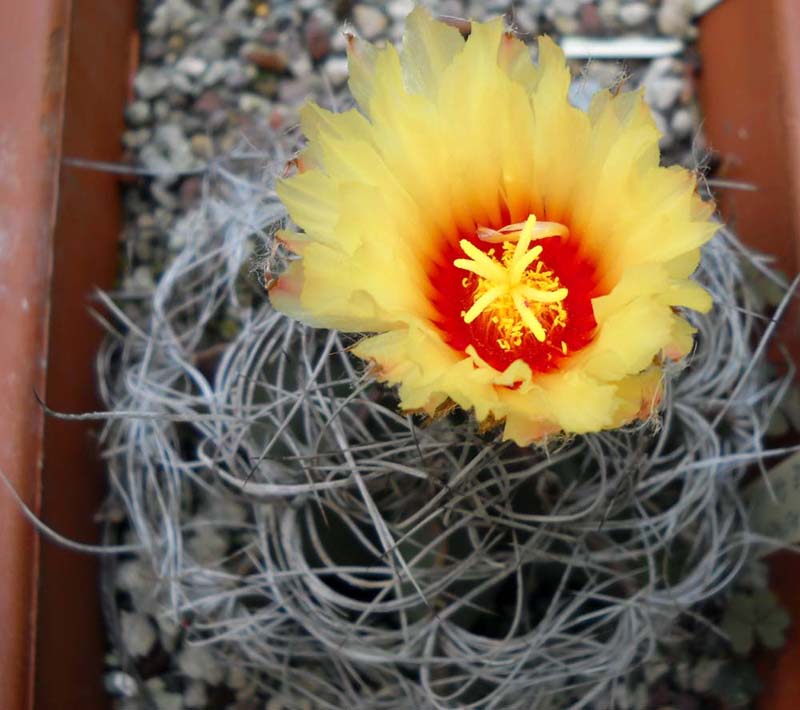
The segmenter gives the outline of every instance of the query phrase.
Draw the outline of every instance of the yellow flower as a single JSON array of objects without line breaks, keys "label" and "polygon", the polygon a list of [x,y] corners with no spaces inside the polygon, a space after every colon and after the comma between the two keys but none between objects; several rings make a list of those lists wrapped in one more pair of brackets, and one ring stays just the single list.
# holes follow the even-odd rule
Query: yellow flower
[{"label": "yellow flower", "polygon": [[694,176],[684,169],[659,167],[658,131],[640,93],[598,93],[586,114],[567,103],[570,74],[561,50],[546,36],[539,39],[538,65],[534,65],[524,44],[504,31],[501,20],[473,24],[469,38],[418,9],[409,16],[401,54],[392,45],[381,49],[353,38],[350,42],[350,87],[359,107],[336,115],[311,104],[302,111],[302,126],[310,144],[297,160],[298,173],[279,183],[278,193],[302,233],[282,232],[281,239],[298,255],[270,292],[274,307],[310,325],[377,334],[359,341],[352,352],[373,363],[380,379],[398,385],[402,408],[434,414],[452,401],[488,424],[505,422],[504,436],[524,445],[556,432],[581,433],[615,427],[649,415],[659,399],[664,358],[679,359],[691,350],[694,332],[675,307],[709,310],[711,297],[689,278],[699,262],[700,246],[713,236],[712,208],[697,196]]}]

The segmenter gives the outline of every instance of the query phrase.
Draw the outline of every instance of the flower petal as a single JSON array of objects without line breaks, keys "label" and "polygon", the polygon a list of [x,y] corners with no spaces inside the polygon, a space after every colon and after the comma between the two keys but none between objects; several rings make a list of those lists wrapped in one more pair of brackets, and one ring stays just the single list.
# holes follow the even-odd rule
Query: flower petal
[{"label": "flower petal", "polygon": [[443,72],[464,47],[464,39],[456,28],[434,20],[426,9],[418,5],[406,18],[406,29],[403,40],[402,66],[406,86],[409,91],[423,95],[435,101]]}]

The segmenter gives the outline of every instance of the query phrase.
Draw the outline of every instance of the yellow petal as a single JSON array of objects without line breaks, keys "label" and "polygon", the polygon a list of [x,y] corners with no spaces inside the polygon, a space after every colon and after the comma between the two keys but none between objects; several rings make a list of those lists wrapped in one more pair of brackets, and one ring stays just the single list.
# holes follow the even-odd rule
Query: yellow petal
[{"label": "yellow petal", "polygon": [[425,95],[430,99],[435,100],[442,74],[456,56],[464,47],[464,39],[456,28],[434,20],[426,9],[418,5],[407,17],[403,45],[402,64],[406,86],[409,91]]}]

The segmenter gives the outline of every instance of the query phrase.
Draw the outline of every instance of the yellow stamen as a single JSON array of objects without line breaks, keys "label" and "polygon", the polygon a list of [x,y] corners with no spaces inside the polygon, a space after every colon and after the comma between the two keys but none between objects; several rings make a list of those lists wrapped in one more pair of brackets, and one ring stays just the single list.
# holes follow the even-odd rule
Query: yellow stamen
[{"label": "yellow stamen", "polygon": [[475,301],[472,307],[466,313],[463,317],[464,321],[469,324],[475,320],[485,309],[506,292],[506,289],[503,285],[492,288]]},{"label": "yellow stamen", "polygon": [[539,342],[543,342],[546,338],[546,332],[534,314],[528,306],[522,296],[518,293],[512,294],[513,301],[525,326],[532,332],[534,336]]},{"label": "yellow stamen", "polygon": [[[485,242],[502,244],[502,256],[498,259],[493,248],[486,253],[464,238],[459,243],[467,258],[454,259],[454,267],[470,272],[478,277],[473,293],[473,304],[467,311],[460,314],[466,323],[472,323],[485,311],[489,316],[489,322],[498,334],[496,342],[504,352],[521,345],[526,331],[540,342],[544,342],[552,329],[565,326],[567,314],[563,304],[569,290],[561,286],[558,277],[539,260],[544,248],[538,245],[531,247],[531,243],[541,238],[566,236],[569,232],[563,225],[548,222],[538,223],[533,214],[523,223],[516,223],[497,230],[482,227],[478,228],[477,237]],[[466,289],[473,281],[465,276],[461,283]],[[567,347],[562,341],[562,351]]]}]

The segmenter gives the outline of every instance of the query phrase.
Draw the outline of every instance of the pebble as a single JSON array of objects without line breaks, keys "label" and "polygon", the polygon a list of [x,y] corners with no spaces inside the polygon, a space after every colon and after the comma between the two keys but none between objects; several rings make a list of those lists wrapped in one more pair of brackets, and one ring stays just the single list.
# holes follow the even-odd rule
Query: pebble
[{"label": "pebble", "polygon": [[182,627],[169,615],[162,612],[155,616],[156,623],[159,631],[159,637],[162,647],[168,652],[173,652],[182,633]]},{"label": "pebble", "polygon": [[239,95],[238,106],[239,110],[245,113],[259,112],[267,115],[271,109],[272,104],[269,100],[256,94],[248,93]]},{"label": "pebble", "polygon": [[538,26],[537,13],[527,6],[521,5],[514,10],[513,17],[513,27],[516,32],[526,36],[533,36],[537,34],[538,30]]},{"label": "pebble", "polygon": [[148,143],[153,133],[147,128],[141,128],[136,130],[128,130],[123,133],[122,142],[125,148],[132,149],[140,148],[141,147]]},{"label": "pebble", "polygon": [[307,53],[299,53],[289,63],[289,68],[292,74],[297,78],[304,77],[312,73],[313,68],[311,59]]},{"label": "pebble", "polygon": [[170,112],[170,108],[169,103],[162,99],[156,101],[152,103],[154,117],[157,122],[162,121],[166,119]]},{"label": "pebble", "polygon": [[415,4],[414,0],[391,0],[387,5],[387,11],[390,17],[395,21],[404,20],[407,15],[414,9]]},{"label": "pebble", "polygon": [[183,696],[183,703],[186,708],[207,708],[207,694],[204,682],[195,681],[188,684]]},{"label": "pebble", "polygon": [[221,60],[214,60],[209,66],[202,78],[202,83],[204,87],[208,87],[216,85],[223,81],[231,70],[231,68],[236,66],[236,62]]},{"label": "pebble", "polygon": [[[155,287],[154,276],[149,266],[142,265],[135,269],[127,282],[128,288],[131,290],[151,292]],[[137,604],[138,609],[142,609],[141,605]]]},{"label": "pebble", "polygon": [[[153,586],[153,570],[139,559],[133,559],[124,561],[118,564],[116,570],[115,585],[120,591],[130,592],[134,590],[144,590]],[[138,226],[144,228],[154,226],[154,221],[151,215],[147,214],[142,214],[137,221]]]},{"label": "pebble", "polygon": [[580,19],[580,28],[581,34],[592,35],[599,34],[604,30],[603,21],[598,6],[593,4],[585,4],[581,6],[579,15]]},{"label": "pebble", "polygon": [[202,182],[200,178],[196,176],[190,176],[182,181],[179,188],[180,207],[184,212],[191,208],[198,200],[202,193]]},{"label": "pebble", "polygon": [[[186,95],[195,95],[199,93],[200,89],[200,85],[192,81],[192,80],[188,75],[178,72],[174,72],[171,76],[170,81],[171,87],[175,89],[179,94]],[[173,93],[173,104],[177,97]]]},{"label": "pebble", "polygon": [[211,114],[222,108],[225,104],[218,91],[211,90],[203,93],[194,103],[192,110],[205,115]]},{"label": "pebble", "polygon": [[205,565],[219,561],[226,553],[228,546],[228,540],[213,529],[205,527],[197,531],[189,540],[186,544],[186,549],[190,553],[197,563]]},{"label": "pebble", "polygon": [[656,19],[659,31],[663,34],[672,36],[683,37],[689,34],[692,21],[692,7],[691,0],[662,0],[662,3],[658,10]]},{"label": "pebble", "polygon": [[249,684],[248,675],[242,668],[232,665],[228,667],[226,682],[229,687],[236,690],[244,690]]},{"label": "pebble", "polygon": [[232,0],[227,6],[223,13],[223,19],[227,24],[234,25],[241,23],[244,19],[251,6],[251,0]]},{"label": "pebble", "polygon": [[567,16],[573,16],[577,14],[580,6],[579,0],[552,0],[552,1],[547,9],[547,14],[552,18],[558,15]]},{"label": "pebble", "polygon": [[139,126],[149,122],[152,116],[151,105],[146,101],[138,100],[129,104],[126,109],[125,115],[130,125]]},{"label": "pebble", "polygon": [[130,698],[134,697],[138,695],[138,688],[136,680],[128,674],[121,671],[113,671],[108,673],[104,677],[104,684],[106,691],[113,695],[117,695]]},{"label": "pebble", "polygon": [[151,191],[157,203],[162,207],[169,211],[175,210],[179,204],[176,196],[171,188],[170,182],[162,179],[156,179],[151,186]]},{"label": "pebble", "polygon": [[332,56],[326,60],[322,68],[323,75],[327,78],[334,87],[339,87],[343,85],[348,78],[349,72],[347,58],[339,56]]},{"label": "pebble", "polygon": [[676,103],[684,88],[685,84],[684,80],[676,77],[667,76],[648,83],[645,87],[645,95],[646,99],[651,106],[657,110],[661,111],[665,111],[669,109]]},{"label": "pebble", "polygon": [[573,35],[578,34],[580,27],[580,21],[576,16],[570,15],[557,15],[551,20],[560,34],[565,35]]},{"label": "pebble", "polygon": [[211,139],[206,134],[200,133],[194,135],[190,138],[190,142],[192,151],[198,158],[208,159],[212,157],[213,153],[213,145]]},{"label": "pebble", "polygon": [[139,71],[134,80],[134,89],[138,97],[147,100],[152,99],[160,95],[167,89],[170,84],[170,79],[164,71],[158,68],[151,66],[144,66]]},{"label": "pebble", "polygon": [[601,0],[598,10],[598,13],[604,26],[609,27],[614,27],[618,24],[617,21],[619,17],[620,9],[620,5],[619,0]]},{"label": "pebble", "polygon": [[376,38],[384,32],[388,23],[388,18],[379,8],[367,5],[359,4],[354,7],[352,11],[352,15],[354,23],[361,36],[368,40],[372,40]]},{"label": "pebble", "polygon": [[310,56],[314,61],[318,61],[324,58],[330,50],[331,44],[331,32],[335,23],[333,16],[326,8],[319,8],[310,15],[305,25],[304,34],[305,43]]},{"label": "pebble", "polygon": [[269,47],[255,43],[246,43],[240,51],[242,57],[253,64],[265,70],[275,72],[281,72],[286,69],[288,62],[288,58],[286,54],[283,50]]},{"label": "pebble", "polygon": [[187,0],[165,0],[155,8],[153,19],[147,27],[148,32],[156,36],[163,36],[172,31],[178,31],[184,29],[198,17],[198,10]]},{"label": "pebble", "polygon": [[344,30],[340,32],[334,32],[331,38],[331,50],[338,53],[342,53],[346,51],[348,47],[348,37]]},{"label": "pebble", "polygon": [[120,620],[121,626],[121,633],[123,641],[126,647],[133,656],[146,656],[152,649],[157,639],[156,631],[151,621],[145,615],[122,611]]},{"label": "pebble", "polygon": [[208,648],[203,646],[189,645],[178,656],[178,665],[180,669],[187,677],[197,680],[202,680],[212,685],[217,685],[224,679],[225,673],[224,667],[218,663]]},{"label": "pebble", "polygon": [[226,72],[224,80],[226,86],[234,90],[241,90],[256,78],[258,72],[253,65],[242,66],[237,64],[230,67]]},{"label": "pebble", "polygon": [[153,699],[155,702],[157,710],[183,710],[183,699],[180,694],[165,692],[153,693]]},{"label": "pebble", "polygon": [[196,56],[187,56],[178,61],[175,66],[178,71],[193,78],[198,78],[204,74],[208,66],[208,62],[206,60]]},{"label": "pebble", "polygon": [[177,171],[188,170],[195,166],[195,162],[190,143],[179,123],[167,123],[157,127],[155,131],[155,141],[164,151],[171,167]]},{"label": "pebble", "polygon": [[210,62],[222,60],[226,58],[226,49],[225,42],[219,37],[215,36],[211,36],[194,43],[193,47],[193,51],[197,56],[201,57],[205,60]]},{"label": "pebble", "polygon": [[679,108],[674,113],[671,119],[670,126],[673,133],[680,138],[687,138],[692,135],[695,130],[695,121],[690,110],[685,108]]},{"label": "pebble", "polygon": [[635,27],[644,24],[651,16],[651,7],[643,2],[636,2],[634,3],[625,5],[620,9],[619,14],[620,18],[625,25],[629,27]]}]

